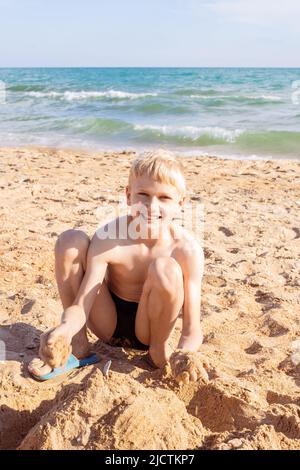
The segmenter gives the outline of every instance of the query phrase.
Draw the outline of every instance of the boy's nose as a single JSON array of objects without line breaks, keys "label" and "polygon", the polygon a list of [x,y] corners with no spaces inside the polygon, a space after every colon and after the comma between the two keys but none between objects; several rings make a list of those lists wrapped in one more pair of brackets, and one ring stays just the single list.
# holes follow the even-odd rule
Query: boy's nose
[{"label": "boy's nose", "polygon": [[152,198],[150,201],[148,208],[148,213],[151,213],[151,215],[159,215],[160,210],[159,206],[159,202],[156,198]]}]

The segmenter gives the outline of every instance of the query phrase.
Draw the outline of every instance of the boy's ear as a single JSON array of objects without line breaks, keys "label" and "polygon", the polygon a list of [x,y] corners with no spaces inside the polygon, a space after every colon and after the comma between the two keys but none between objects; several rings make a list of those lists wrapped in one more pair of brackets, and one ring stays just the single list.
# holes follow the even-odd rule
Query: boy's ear
[{"label": "boy's ear", "polygon": [[125,189],[126,195],[127,205],[130,206],[131,204],[131,196],[130,187],[127,185]]}]

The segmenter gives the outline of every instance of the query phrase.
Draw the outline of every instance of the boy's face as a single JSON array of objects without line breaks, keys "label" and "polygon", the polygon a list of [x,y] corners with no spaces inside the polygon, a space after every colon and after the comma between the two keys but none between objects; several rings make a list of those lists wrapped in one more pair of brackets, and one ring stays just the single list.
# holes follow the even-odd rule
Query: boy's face
[{"label": "boy's face", "polygon": [[126,187],[127,204],[131,207],[131,215],[134,217],[140,216],[143,223],[147,225],[156,225],[165,222],[171,222],[172,218],[177,214],[184,202],[184,197],[180,195],[180,194],[175,186],[165,183],[161,183],[146,175],[142,175],[132,179],[131,185]]}]

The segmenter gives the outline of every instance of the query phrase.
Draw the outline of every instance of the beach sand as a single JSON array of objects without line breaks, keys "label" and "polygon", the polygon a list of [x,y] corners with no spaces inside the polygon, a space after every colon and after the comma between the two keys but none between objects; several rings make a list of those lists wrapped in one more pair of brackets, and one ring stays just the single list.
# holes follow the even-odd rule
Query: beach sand
[{"label": "beach sand", "polygon": [[[204,205],[204,248],[206,259],[202,290],[202,321],[204,332],[202,351],[215,370],[208,384],[200,383],[179,386],[172,378],[169,369],[152,371],[146,363],[141,352],[109,346],[97,341],[93,346],[102,358],[100,364],[73,371],[67,376],[45,383],[36,382],[28,375],[27,364],[37,354],[40,334],[58,323],[62,310],[55,283],[53,249],[58,234],[69,228],[83,229],[91,236],[100,224],[101,210],[107,204],[116,204],[125,187],[132,153],[92,153],[38,148],[0,149],[0,221],[1,225],[0,262],[0,352],[6,346],[6,360],[0,362],[0,449],[300,449],[300,360],[295,341],[300,337],[300,228],[299,221],[300,199],[300,162],[285,160],[251,161],[224,160],[211,157],[192,157],[184,160],[191,201]],[[113,361],[106,379],[100,371],[108,360]],[[180,318],[171,341],[174,346],[180,335]]]}]

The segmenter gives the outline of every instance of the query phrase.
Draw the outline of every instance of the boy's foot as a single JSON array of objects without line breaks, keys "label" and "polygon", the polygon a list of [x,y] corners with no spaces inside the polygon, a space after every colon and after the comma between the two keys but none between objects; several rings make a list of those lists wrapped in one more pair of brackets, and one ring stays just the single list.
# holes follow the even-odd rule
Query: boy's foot
[{"label": "boy's foot", "polygon": [[52,371],[52,367],[47,364],[42,360],[39,358],[35,358],[29,363],[28,368],[28,370],[32,375],[37,376],[42,376],[47,374],[51,372]]},{"label": "boy's foot", "polygon": [[35,376],[41,376],[49,374],[55,367],[63,366],[66,363],[71,352],[71,347],[66,338],[62,336],[58,336],[58,338],[54,340],[54,343],[49,343],[49,335],[55,330],[53,329],[40,336],[40,343],[40,351],[39,349],[40,358],[35,358],[28,364],[28,369],[31,374]]},{"label": "boy's foot", "polygon": [[149,352],[149,350],[143,357],[148,366],[152,367],[150,368],[153,369],[157,369],[159,368],[154,362]]},{"label": "boy's foot", "polygon": [[[35,360],[31,361],[30,365],[28,369],[31,375],[36,379],[41,381],[45,381],[56,377],[64,374],[76,368],[82,367],[96,363],[100,360],[96,354],[92,354],[87,357],[83,359],[78,359],[71,353],[68,358],[66,363],[62,366],[51,369],[51,367],[46,365],[47,368],[45,368],[45,364],[40,360],[41,363],[40,366],[32,364]],[[39,361],[39,359],[36,360]]]},{"label": "boy's foot", "polygon": [[45,377],[50,378],[53,376],[66,372],[68,370],[85,365],[88,365],[89,357],[92,364],[95,358],[90,355],[87,338],[81,338],[86,340],[86,345],[84,341],[80,343],[75,344],[76,358],[71,352],[72,348],[69,339],[62,335],[52,338],[51,339],[51,334],[59,332],[63,329],[59,327],[49,331],[41,336],[40,350],[39,351],[40,358],[36,358],[31,361],[28,366],[28,370],[32,376],[38,379],[39,377],[43,380],[46,380]]}]

